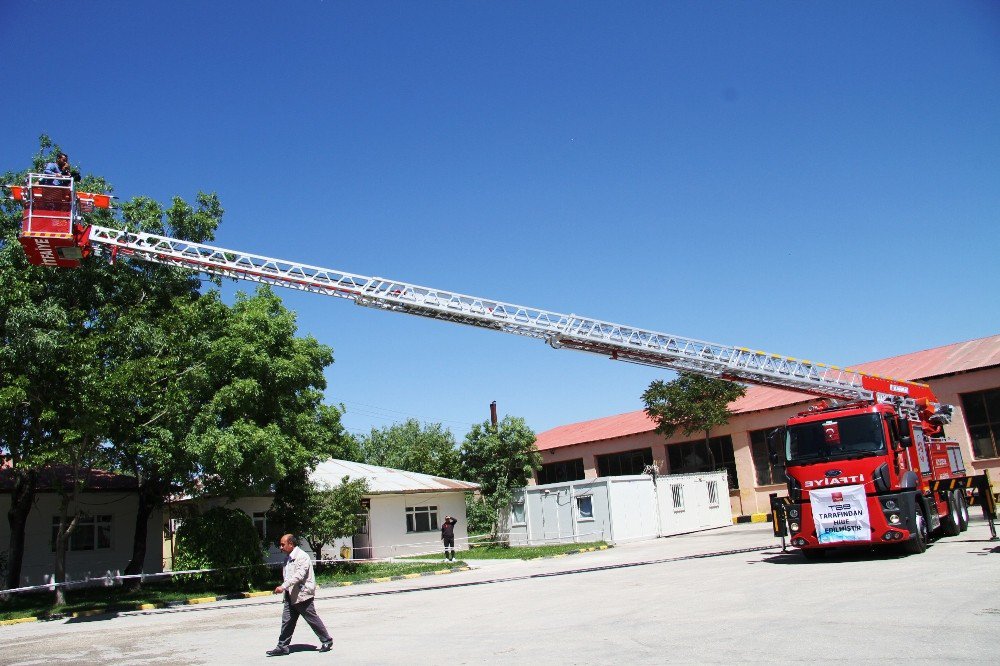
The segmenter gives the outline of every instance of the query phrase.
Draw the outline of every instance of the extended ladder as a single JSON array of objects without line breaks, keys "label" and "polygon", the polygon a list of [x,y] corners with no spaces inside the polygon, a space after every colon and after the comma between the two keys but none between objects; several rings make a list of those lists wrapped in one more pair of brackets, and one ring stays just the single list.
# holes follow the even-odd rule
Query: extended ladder
[{"label": "extended ladder", "polygon": [[613,359],[788,389],[818,396],[852,400],[871,400],[883,395],[917,398],[931,394],[925,384],[884,378],[848,369],[748,349],[717,344],[569,314],[563,314],[377,277],[370,277],[176,239],[161,235],[90,226],[82,243],[107,254],[133,257],[144,261],[353,300],[358,305],[433,318],[545,340],[554,348],[564,348],[604,355]]}]

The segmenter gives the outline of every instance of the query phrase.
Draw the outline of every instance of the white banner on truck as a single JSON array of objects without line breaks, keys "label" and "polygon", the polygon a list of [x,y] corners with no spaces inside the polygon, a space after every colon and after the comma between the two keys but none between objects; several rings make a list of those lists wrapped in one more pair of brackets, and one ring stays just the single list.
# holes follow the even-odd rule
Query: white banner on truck
[{"label": "white banner on truck", "polygon": [[850,486],[838,486],[821,489],[810,489],[809,494],[817,536],[820,543],[829,543],[859,541],[868,541],[871,537],[871,527],[864,485],[852,485]]}]

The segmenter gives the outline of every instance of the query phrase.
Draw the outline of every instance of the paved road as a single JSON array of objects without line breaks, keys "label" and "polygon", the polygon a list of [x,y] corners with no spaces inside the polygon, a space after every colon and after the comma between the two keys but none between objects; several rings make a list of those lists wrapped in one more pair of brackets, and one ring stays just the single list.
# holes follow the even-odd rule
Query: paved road
[{"label": "paved road", "polygon": [[[977,519],[961,537],[941,540],[920,556],[856,553],[811,563],[794,553],[782,553],[766,524],[752,524],[621,546],[610,550],[543,560],[476,562],[474,571],[381,584],[322,590],[316,605],[337,642],[331,654],[315,653],[318,642],[303,622],[297,630],[291,656],[276,659],[278,664],[450,664],[511,663],[584,664],[619,661],[638,663],[912,662],[997,663],[1000,659],[1000,544],[988,541],[988,527]],[[276,597],[0,628],[0,663],[225,664],[273,662],[262,655],[276,641],[281,609]]]}]

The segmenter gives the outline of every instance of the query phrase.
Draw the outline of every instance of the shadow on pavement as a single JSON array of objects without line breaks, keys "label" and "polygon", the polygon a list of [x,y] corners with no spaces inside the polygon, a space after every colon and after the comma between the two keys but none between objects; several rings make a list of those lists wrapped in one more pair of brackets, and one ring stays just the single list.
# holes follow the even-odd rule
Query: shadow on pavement
[{"label": "shadow on pavement", "polygon": [[65,624],[70,624],[105,621],[118,618],[120,611],[109,611],[97,614],[68,618],[65,622]]},{"label": "shadow on pavement", "polygon": [[858,561],[878,561],[899,559],[908,555],[890,548],[865,548],[842,548],[821,553],[814,559],[808,559],[799,551],[791,548],[786,551],[761,558],[760,562],[782,565],[821,565],[825,563],[836,563]]}]

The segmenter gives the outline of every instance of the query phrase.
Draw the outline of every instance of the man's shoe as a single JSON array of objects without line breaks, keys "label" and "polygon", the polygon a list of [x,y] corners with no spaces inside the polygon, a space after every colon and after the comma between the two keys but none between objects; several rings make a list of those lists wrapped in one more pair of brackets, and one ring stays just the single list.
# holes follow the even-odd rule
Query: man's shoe
[{"label": "man's shoe", "polygon": [[318,651],[321,652],[327,652],[332,649],[333,641],[331,640],[322,642],[320,647]]},{"label": "man's shoe", "polygon": [[288,655],[290,651],[288,647],[281,646],[277,646],[270,650],[266,651],[266,656],[284,656]]}]

